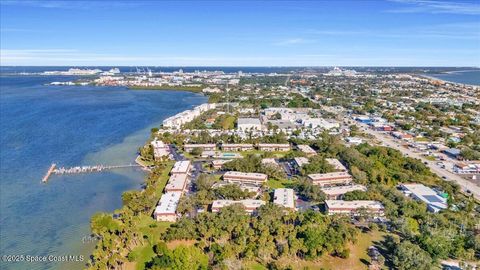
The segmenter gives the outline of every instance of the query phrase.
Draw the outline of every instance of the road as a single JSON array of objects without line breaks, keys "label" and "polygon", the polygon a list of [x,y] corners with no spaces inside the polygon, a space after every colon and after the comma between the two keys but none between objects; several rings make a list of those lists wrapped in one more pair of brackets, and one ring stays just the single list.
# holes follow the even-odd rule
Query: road
[{"label": "road", "polygon": [[412,149],[402,146],[399,141],[395,139],[387,134],[377,131],[370,129],[366,124],[362,124],[355,121],[354,123],[364,132],[373,136],[384,145],[389,147],[400,151],[401,153],[410,157],[419,159],[435,173],[439,176],[448,181],[454,181],[461,187],[462,191],[468,195],[469,190],[477,200],[480,200],[480,187],[471,182],[466,180],[459,176],[449,171],[438,166],[435,161],[428,160],[420,154],[413,151]]},{"label": "road", "polygon": [[[349,118],[343,114],[343,120],[356,125],[364,132],[373,136],[379,141],[380,141],[386,146],[398,150],[405,155],[414,158],[418,158],[436,174],[440,177],[448,181],[453,181],[457,183],[460,187],[462,192],[469,196],[471,192],[475,199],[480,201],[480,187],[472,182],[468,181],[457,175],[445,169],[440,168],[436,164],[436,162],[428,160],[424,157],[408,148],[404,147],[397,141],[392,137],[388,135],[381,132],[370,129],[367,124],[362,124]],[[308,98],[312,101],[320,104],[319,102],[311,98],[303,93],[298,91],[301,95]],[[322,106],[323,109],[327,106]]]}]

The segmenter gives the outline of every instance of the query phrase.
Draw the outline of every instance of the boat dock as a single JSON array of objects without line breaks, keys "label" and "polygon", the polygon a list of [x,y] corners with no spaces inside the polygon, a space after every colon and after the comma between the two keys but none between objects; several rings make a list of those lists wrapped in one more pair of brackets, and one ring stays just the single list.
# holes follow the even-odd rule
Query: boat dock
[{"label": "boat dock", "polygon": [[54,171],[56,167],[56,164],[54,163],[52,163],[46,174],[42,179],[43,184],[44,183],[47,183],[49,178]]},{"label": "boat dock", "polygon": [[43,183],[47,183],[49,179],[52,174],[58,175],[71,174],[92,173],[97,172],[103,172],[101,171],[116,169],[134,167],[142,167],[142,166],[138,164],[118,165],[102,165],[84,166],[66,167],[62,167],[56,168],[56,164],[52,164],[51,166],[42,180]]}]

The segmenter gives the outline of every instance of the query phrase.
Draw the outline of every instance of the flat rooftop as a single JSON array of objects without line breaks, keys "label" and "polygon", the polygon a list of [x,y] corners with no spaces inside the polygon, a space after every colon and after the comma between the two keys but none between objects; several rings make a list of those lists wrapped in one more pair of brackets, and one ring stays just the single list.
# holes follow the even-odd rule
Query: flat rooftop
[{"label": "flat rooftop", "polygon": [[346,167],[337,159],[331,158],[326,158],[325,160],[331,165],[336,169],[334,170],[343,171],[347,171]]},{"label": "flat rooftop", "polygon": [[330,172],[332,173],[314,174],[309,174],[308,177],[315,181],[316,180],[324,180],[335,179],[352,178],[350,174],[346,172]]},{"label": "flat rooftop", "polygon": [[224,174],[224,179],[225,177],[229,178],[233,178],[250,179],[261,180],[265,180],[267,179],[267,175],[266,174],[258,173],[250,173],[234,171],[229,171]]},{"label": "flat rooftop", "polygon": [[357,190],[363,191],[367,191],[367,189],[365,186],[361,185],[347,185],[345,186],[323,187],[320,189],[327,195],[331,195],[333,196],[345,194],[345,193]]},{"label": "flat rooftop", "polygon": [[216,144],[184,144],[184,148],[188,148],[203,147],[216,147]]},{"label": "flat rooftop", "polygon": [[163,194],[159,201],[158,205],[155,209],[155,214],[175,214],[178,204],[179,201],[182,194],[181,192],[168,192],[164,194]]},{"label": "flat rooftop", "polygon": [[400,187],[406,195],[411,195],[415,198],[422,201],[434,209],[435,211],[448,208],[447,198],[442,197],[434,190],[422,184],[401,184]]},{"label": "flat rooftop", "polygon": [[246,124],[255,125],[260,125],[261,123],[259,119],[257,118],[238,118],[237,124],[240,125],[248,125]]},{"label": "flat rooftop", "polygon": [[222,144],[222,147],[253,147],[253,144]]},{"label": "flat rooftop", "polygon": [[175,163],[171,171],[172,174],[179,173],[188,173],[189,168],[191,163],[189,160],[185,160],[183,161],[179,161]]},{"label": "flat rooftop", "polygon": [[287,208],[295,208],[295,194],[293,189],[283,188],[278,188],[280,189],[275,189],[274,194],[274,203],[283,206]]},{"label": "flat rooftop", "polygon": [[187,180],[187,174],[174,174],[172,175],[171,175],[166,186],[165,187],[166,190],[183,190],[186,184]]},{"label": "flat rooftop", "polygon": [[308,158],[302,157],[295,157],[294,160],[298,167],[302,167],[304,165],[308,164],[309,162]]},{"label": "flat rooftop", "polygon": [[151,144],[154,148],[165,148],[166,146],[163,141],[155,139],[155,140],[152,141]]},{"label": "flat rooftop", "polygon": [[365,200],[343,201],[345,200],[325,200],[325,203],[329,209],[342,210],[342,209],[349,210],[362,208],[366,208],[376,210],[383,210],[384,206],[379,202],[377,201]]},{"label": "flat rooftop", "polygon": [[297,145],[297,148],[301,151],[308,154],[316,154],[316,151],[308,145]]},{"label": "flat rooftop", "polygon": [[261,147],[290,147],[290,144],[280,144],[264,143],[259,143],[258,146]]},{"label": "flat rooftop", "polygon": [[265,201],[259,200],[250,199],[246,199],[244,200],[240,200],[236,201],[232,200],[214,200],[212,204],[212,208],[220,208],[228,206],[234,204],[241,204],[247,209],[255,209],[263,205],[265,205]]}]

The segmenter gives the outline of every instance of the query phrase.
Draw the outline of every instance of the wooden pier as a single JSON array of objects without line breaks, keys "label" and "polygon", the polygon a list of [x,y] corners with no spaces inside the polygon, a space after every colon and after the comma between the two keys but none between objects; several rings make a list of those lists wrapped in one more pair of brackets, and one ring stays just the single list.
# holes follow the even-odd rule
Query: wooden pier
[{"label": "wooden pier", "polygon": [[42,180],[43,183],[47,183],[49,178],[52,174],[58,175],[71,174],[91,173],[98,172],[103,172],[101,171],[116,169],[134,167],[142,167],[142,166],[138,164],[118,165],[104,165],[84,166],[80,166],[65,168],[67,167],[61,167],[57,168],[55,163],[51,165],[51,166]]},{"label": "wooden pier", "polygon": [[49,178],[54,171],[56,167],[56,164],[54,163],[52,163],[45,176],[43,177],[42,182],[43,183],[47,183]]}]

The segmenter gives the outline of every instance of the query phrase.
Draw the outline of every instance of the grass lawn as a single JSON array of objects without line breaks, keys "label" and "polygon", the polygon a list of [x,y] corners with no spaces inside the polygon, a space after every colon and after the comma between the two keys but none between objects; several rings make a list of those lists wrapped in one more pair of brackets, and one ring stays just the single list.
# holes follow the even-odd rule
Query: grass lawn
[{"label": "grass lawn", "polygon": [[285,266],[291,265],[294,269],[321,269],[321,268],[333,270],[341,270],[345,269],[354,270],[364,270],[368,269],[368,264],[370,261],[367,251],[368,247],[372,245],[375,242],[380,241],[388,234],[380,231],[372,231],[374,232],[362,233],[358,235],[357,243],[353,244],[349,244],[350,252],[350,258],[344,259],[327,255],[324,256],[319,259],[313,261],[299,260],[292,260],[288,258],[283,258],[278,261]]},{"label": "grass lawn", "polygon": [[168,161],[168,165],[166,167],[162,172],[162,173],[159,178],[159,180],[157,183],[156,195],[157,195],[159,199],[160,197],[163,192],[163,190],[167,183],[169,178],[169,173],[173,167],[173,166],[175,162],[173,161]]},{"label": "grass lawn", "polygon": [[285,180],[268,179],[266,185],[270,188],[275,189],[280,188],[284,188],[288,186],[291,182],[291,181],[284,179]]},{"label": "grass lawn", "polygon": [[130,258],[134,258],[135,262],[135,263],[131,265],[135,267],[131,269],[141,270],[145,269],[145,263],[151,260],[155,255],[154,251],[153,250],[153,246],[149,244],[149,245],[144,246],[135,248],[129,255]]}]

